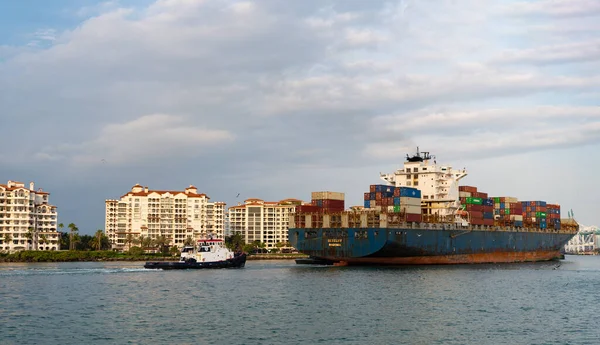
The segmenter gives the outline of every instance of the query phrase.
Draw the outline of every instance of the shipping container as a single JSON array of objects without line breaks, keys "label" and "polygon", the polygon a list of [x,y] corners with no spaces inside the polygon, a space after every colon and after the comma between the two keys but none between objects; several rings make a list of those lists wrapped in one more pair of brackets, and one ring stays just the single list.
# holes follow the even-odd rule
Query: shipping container
[{"label": "shipping container", "polygon": [[416,214],[421,214],[421,207],[419,206],[414,206],[408,205],[410,206],[400,205],[400,211],[409,214],[407,213]]},{"label": "shipping container", "polygon": [[364,203],[364,207],[366,208],[370,208],[370,205],[371,201],[369,200],[365,200]]},{"label": "shipping container", "polygon": [[459,197],[464,197],[464,198],[468,197],[472,197],[472,193],[469,192],[459,191]]},{"label": "shipping container", "polygon": [[466,202],[467,204],[471,204],[482,205],[482,198],[481,198],[469,197],[471,198],[466,198]]},{"label": "shipping container", "polygon": [[400,197],[399,200],[399,205],[420,206],[419,207],[421,206],[421,200],[420,198],[406,197]]},{"label": "shipping container", "polygon": [[421,222],[422,220],[422,216],[419,212],[419,214],[413,214],[407,213],[406,216],[406,221],[409,222]]},{"label": "shipping container", "polygon": [[295,208],[296,213],[313,213],[320,212],[323,210],[317,206],[313,205],[300,205]]},{"label": "shipping container", "polygon": [[493,226],[494,224],[494,219],[488,219],[484,218],[483,221],[483,225],[489,226]]},{"label": "shipping container", "polygon": [[407,187],[397,187],[400,188],[400,197],[404,197],[421,198],[421,192],[419,189]]},{"label": "shipping container", "polygon": [[341,192],[322,191],[320,192],[312,192],[311,195],[311,199],[314,200],[323,200],[327,199],[330,200],[345,200],[345,194]]}]

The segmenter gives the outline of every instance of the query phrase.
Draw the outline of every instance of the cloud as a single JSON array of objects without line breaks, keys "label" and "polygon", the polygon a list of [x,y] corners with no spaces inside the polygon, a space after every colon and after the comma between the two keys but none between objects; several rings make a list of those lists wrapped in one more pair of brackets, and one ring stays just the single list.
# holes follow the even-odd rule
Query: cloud
[{"label": "cloud", "polygon": [[600,4],[594,0],[539,0],[537,1],[521,1],[506,5],[503,6],[503,12],[509,15],[524,16],[545,16],[563,18],[595,16],[600,14]]},{"label": "cloud", "polygon": [[[420,147],[437,147],[443,156],[452,157],[459,155],[469,155],[472,159],[511,154],[600,143],[600,107],[592,106],[573,107],[565,106],[540,106],[531,108],[517,108],[465,110],[422,110],[395,115],[377,117],[372,120],[370,130],[387,139],[382,142],[374,142],[366,147],[362,154],[373,156],[384,157],[404,152],[409,146],[406,142],[418,142]],[[413,141],[397,140],[402,137]]]},{"label": "cloud", "polygon": [[95,139],[76,144],[60,144],[37,153],[35,157],[42,160],[56,160],[65,159],[73,165],[99,165],[105,163],[120,165],[148,161],[159,161],[168,157],[177,156],[181,158],[200,155],[211,148],[233,140],[234,136],[226,130],[214,130],[188,126],[183,117],[161,114],[145,115],[130,122],[110,124],[103,127]]},{"label": "cloud", "polygon": [[[172,180],[204,183],[214,199],[220,199],[219,193],[258,192],[273,200],[306,193],[305,188],[313,188],[355,179],[347,188],[360,198],[361,184],[380,182],[370,171],[391,165],[418,146],[455,158],[502,157],[520,152],[534,152],[541,157],[560,147],[594,145],[598,119],[593,96],[599,93],[600,75],[597,68],[599,30],[593,2],[579,0],[575,2],[557,1],[518,2],[465,0],[399,1],[378,0],[228,1],[161,0],[144,5],[124,6],[115,1],[80,10],[80,23],[65,30],[39,31],[43,44],[28,48],[29,35],[21,45],[0,46],[0,97],[2,126],[11,125],[0,138],[0,156],[13,157],[0,167],[0,173],[10,176],[22,171],[44,172],[48,187],[64,188],[65,200],[80,192],[70,183],[96,180],[100,197],[123,194],[115,180],[128,186],[142,178],[150,185],[168,189]],[[101,221],[102,210],[74,210],[71,214]],[[80,169],[66,178],[63,167],[100,167],[104,169]],[[255,186],[269,186],[269,192]]]},{"label": "cloud", "polygon": [[589,41],[563,44],[558,45],[538,47],[531,49],[512,50],[503,53],[501,57],[496,60],[500,63],[521,63],[537,65],[583,62],[590,61],[600,61],[600,40]]}]

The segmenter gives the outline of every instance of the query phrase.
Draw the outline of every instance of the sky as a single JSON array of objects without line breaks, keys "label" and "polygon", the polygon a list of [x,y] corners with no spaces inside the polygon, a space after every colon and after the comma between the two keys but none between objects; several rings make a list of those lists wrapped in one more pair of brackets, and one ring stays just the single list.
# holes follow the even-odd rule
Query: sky
[{"label": "sky", "polygon": [[391,0],[305,0],[301,1],[163,0],[96,1],[90,0],[25,0],[0,2],[0,184],[10,180],[31,182],[51,193],[50,202],[58,206],[59,222],[76,224],[84,235],[104,228],[104,200],[118,198],[138,183],[153,189],[181,190],[192,184],[216,201],[225,201],[230,207],[251,197],[274,201],[289,198],[310,199],[310,191],[329,190],[345,192],[347,205],[360,205],[369,185],[381,182],[379,172],[394,172],[417,147],[436,156],[437,162],[469,170],[461,184],[475,186],[493,196],[507,196],[562,204],[563,216],[572,208],[576,219],[584,225],[599,224],[600,182],[596,174],[600,167],[600,3],[595,0],[482,1],[470,0],[395,1]]}]

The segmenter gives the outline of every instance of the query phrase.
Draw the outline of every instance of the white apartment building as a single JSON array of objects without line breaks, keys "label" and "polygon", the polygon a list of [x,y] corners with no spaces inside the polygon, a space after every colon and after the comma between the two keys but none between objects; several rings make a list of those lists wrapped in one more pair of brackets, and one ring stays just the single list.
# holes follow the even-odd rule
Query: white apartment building
[{"label": "white apartment building", "polygon": [[252,198],[244,201],[244,204],[239,204],[228,209],[229,230],[232,235],[237,233],[241,234],[247,244],[255,241],[259,241],[266,244],[267,249],[276,248],[276,244],[280,242],[284,243],[288,241],[289,214],[295,211],[296,206],[304,203],[300,200],[296,199],[287,199],[277,202],[268,202],[260,199]]},{"label": "white apartment building", "polygon": [[0,251],[6,251],[10,252],[22,250],[60,250],[60,234],[57,230],[57,211],[56,206],[49,204],[49,194],[41,189],[36,190],[33,182],[26,188],[24,183],[10,180],[5,184],[0,184]]},{"label": "white apartment building", "polygon": [[141,236],[155,238],[159,236],[165,236],[170,242],[170,246],[182,247],[187,237],[196,240],[211,233],[215,238],[224,238],[225,218],[225,202],[209,202],[210,198],[206,194],[198,193],[197,188],[192,185],[182,191],[151,190],[136,183],[130,191],[116,200],[106,200],[105,227],[105,232],[114,249],[126,249],[129,245],[127,239],[130,234],[136,239]]}]

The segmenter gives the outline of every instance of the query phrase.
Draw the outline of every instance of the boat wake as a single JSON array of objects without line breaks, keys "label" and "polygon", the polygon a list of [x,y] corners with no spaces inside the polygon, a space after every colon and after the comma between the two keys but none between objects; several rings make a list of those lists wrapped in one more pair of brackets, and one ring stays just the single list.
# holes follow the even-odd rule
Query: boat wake
[{"label": "boat wake", "polygon": [[0,277],[19,276],[34,276],[49,275],[47,276],[56,275],[82,275],[105,274],[120,274],[129,273],[152,272],[143,268],[9,268],[0,270]]}]

